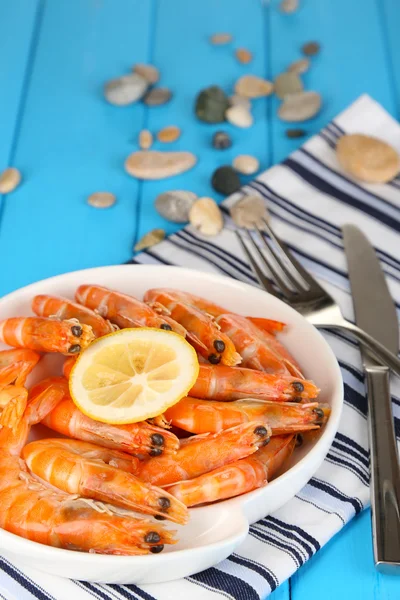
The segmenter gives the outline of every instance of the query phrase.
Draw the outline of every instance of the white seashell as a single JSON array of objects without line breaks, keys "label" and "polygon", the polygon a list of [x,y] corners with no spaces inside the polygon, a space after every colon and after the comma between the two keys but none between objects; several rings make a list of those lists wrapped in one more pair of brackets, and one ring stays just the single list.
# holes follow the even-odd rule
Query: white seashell
[{"label": "white seashell", "polygon": [[214,200],[208,197],[204,197],[197,200],[192,207],[189,214],[189,220],[192,226],[199,230],[203,235],[210,236],[217,235],[223,228],[223,216],[218,206]]},{"label": "white seashell", "polygon": [[149,150],[147,151],[138,151],[131,154],[125,161],[125,170],[132,176],[140,179],[149,180],[156,180],[165,178],[180,174],[192,168],[196,163],[196,156],[189,152],[162,152]]},{"label": "white seashell", "polygon": [[252,195],[250,196],[245,196],[238,201],[231,207],[230,212],[232,219],[237,226],[252,229],[258,228],[263,229],[264,227],[264,220],[269,221],[269,216],[265,201],[258,196]]}]

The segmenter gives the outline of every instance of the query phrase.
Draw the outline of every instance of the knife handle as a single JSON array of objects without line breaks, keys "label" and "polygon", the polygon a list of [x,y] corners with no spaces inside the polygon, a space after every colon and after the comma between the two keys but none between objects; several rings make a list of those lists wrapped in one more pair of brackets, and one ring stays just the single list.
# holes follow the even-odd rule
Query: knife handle
[{"label": "knife handle", "polygon": [[387,367],[379,366],[366,367],[367,380],[369,416],[368,420],[370,447],[372,529],[373,533],[375,566],[378,570],[385,573],[400,573],[400,471],[393,420],[389,382],[389,371]]}]

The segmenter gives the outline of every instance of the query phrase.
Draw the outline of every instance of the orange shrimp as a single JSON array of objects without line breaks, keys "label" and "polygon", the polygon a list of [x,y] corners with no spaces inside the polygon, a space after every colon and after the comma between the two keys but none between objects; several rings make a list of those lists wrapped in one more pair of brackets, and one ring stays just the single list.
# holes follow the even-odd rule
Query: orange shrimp
[{"label": "orange shrimp", "polygon": [[0,351],[0,389],[10,384],[14,384],[19,387],[24,385],[27,377],[36,365],[40,359],[40,355],[35,351],[27,349],[13,349]]},{"label": "orange shrimp", "polygon": [[283,345],[278,341],[276,337],[261,329],[246,318],[239,315],[231,314],[225,314],[216,318],[217,323],[223,332],[232,340],[242,357],[242,366],[250,368],[277,374],[288,374],[297,377],[303,378],[300,368]]},{"label": "orange shrimp", "polygon": [[83,550],[97,553],[134,555],[161,551],[166,543],[175,543],[174,535],[159,524],[134,518],[130,512],[124,511],[123,516],[119,516],[115,508],[93,501],[77,498],[49,487],[30,475],[25,464],[20,455],[32,425],[40,421],[51,408],[53,404],[58,402],[63,392],[54,387],[37,393],[26,407],[27,391],[23,388],[13,388],[19,392],[13,395],[1,414],[0,445],[2,449],[0,456],[0,527],[10,532],[40,543],[73,550]]},{"label": "orange shrimp", "polygon": [[227,429],[216,434],[208,434],[180,440],[180,447],[175,455],[162,457],[152,458],[144,462],[139,466],[137,474],[140,478],[156,485],[163,486],[198,476],[211,470],[254,453],[258,448],[269,441],[271,432],[267,427],[258,421],[254,421],[237,427]]},{"label": "orange shrimp", "polygon": [[187,508],[163,490],[140,480],[133,474],[137,467],[138,461],[132,461],[132,457],[119,451],[105,449],[90,443],[66,439],[43,439],[29,444],[23,448],[23,457],[30,471],[53,486],[65,492],[105,502],[142,513],[161,516],[184,525],[188,519]]},{"label": "orange shrimp", "polygon": [[271,479],[289,457],[294,449],[295,443],[294,435],[274,437],[268,445],[260,449],[254,454],[189,480],[180,482],[168,487],[168,491],[188,507],[228,499],[246,493],[263,486]]},{"label": "orange shrimp", "polygon": [[30,349],[45,352],[58,352],[66,354],[76,354],[87,347],[94,338],[91,327],[80,323],[74,319],[67,321],[59,321],[52,319],[41,317],[18,317],[14,318],[10,318],[0,321],[0,341],[1,341],[11,346]]},{"label": "orange shrimp", "polygon": [[112,332],[116,329],[113,325],[98,314],[86,307],[61,297],[46,295],[36,295],[32,301],[32,309],[38,316],[47,317],[54,317],[60,320],[78,319],[80,323],[91,327],[95,338],[100,337]]},{"label": "orange shrimp", "polygon": [[62,378],[50,378],[40,384],[52,387],[54,380],[64,381],[64,396],[61,402],[44,418],[43,423],[48,427],[66,436],[85,441],[94,443],[107,448],[121,450],[129,454],[140,456],[159,456],[163,454],[173,454],[179,449],[179,440],[175,435],[168,431],[152,425],[146,422],[142,422],[125,425],[114,425],[98,422],[83,414],[75,405],[69,395],[67,379]]},{"label": "orange shrimp", "polygon": [[278,375],[241,367],[231,367],[220,365],[213,366],[200,364],[198,379],[188,394],[194,397],[224,401],[250,397],[263,400],[296,401],[313,399],[318,396],[319,390],[312,381],[295,378],[286,374]]},{"label": "orange shrimp", "polygon": [[166,316],[162,316],[158,314],[148,305],[131,296],[96,285],[80,285],[76,292],[76,301],[92,310],[96,310],[101,316],[122,328],[151,327],[172,330],[186,338],[186,330],[178,323]]},{"label": "orange shrimp", "polygon": [[69,379],[70,374],[76,362],[76,357],[72,356],[70,356],[64,361],[62,369],[63,371],[63,376],[67,379]]},{"label": "orange shrimp", "polygon": [[251,421],[259,421],[271,428],[272,435],[276,435],[318,429],[326,421],[329,414],[329,409],[320,407],[318,403],[301,404],[259,401],[250,398],[228,402],[219,402],[186,397],[167,410],[165,415],[172,425],[179,428],[192,433],[201,434],[209,432],[213,433]]},{"label": "orange shrimp", "polygon": [[228,336],[224,335],[215,323],[213,318],[194,306],[181,301],[176,295],[174,290],[153,289],[147,291],[144,296],[145,301],[156,307],[166,310],[171,317],[185,327],[190,335],[189,340],[200,354],[207,358],[211,364],[217,364],[222,361],[222,364],[233,366],[241,362],[241,356],[237,353],[234,345]]}]

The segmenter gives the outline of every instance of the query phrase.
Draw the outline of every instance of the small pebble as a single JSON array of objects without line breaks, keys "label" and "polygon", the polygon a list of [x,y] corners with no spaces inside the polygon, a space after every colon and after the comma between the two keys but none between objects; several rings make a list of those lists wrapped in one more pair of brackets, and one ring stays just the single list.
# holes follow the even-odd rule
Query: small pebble
[{"label": "small pebble", "polygon": [[300,138],[305,136],[307,132],[303,129],[299,129],[287,129],[285,133],[286,133],[286,136],[290,139],[295,139]]},{"label": "small pebble", "polygon": [[134,103],[143,97],[148,87],[148,82],[143,77],[136,73],[132,73],[112,80],[107,83],[104,88],[104,94],[107,101],[112,104],[118,106],[125,106]]},{"label": "small pebble", "polygon": [[261,229],[265,228],[264,220],[269,221],[269,216],[265,201],[258,196],[252,195],[254,196],[245,196],[239,200],[231,207],[230,212],[231,218],[238,227],[245,227],[250,229],[254,229],[257,227]]},{"label": "small pebble", "polygon": [[396,150],[391,146],[385,142],[375,137],[359,134],[352,134],[350,135],[344,135],[338,140],[336,148],[337,157],[340,164],[345,171],[357,179],[370,183],[385,183],[390,181],[397,176],[400,170],[400,158]]},{"label": "small pebble", "polygon": [[175,141],[179,138],[181,134],[181,129],[176,126],[167,126],[160,130],[157,134],[157,139],[161,142],[166,143],[170,143]]},{"label": "small pebble", "polygon": [[245,75],[238,80],[235,85],[235,92],[240,96],[248,98],[256,98],[268,96],[273,93],[274,86],[271,82],[264,79],[260,77],[253,75]]},{"label": "small pebble", "polygon": [[115,204],[116,200],[116,196],[109,192],[97,192],[90,195],[87,200],[88,204],[93,207],[102,209],[111,207]]},{"label": "small pebble", "polygon": [[320,47],[321,48],[319,43],[314,41],[312,41],[307,43],[302,46],[302,52],[307,56],[313,56],[317,55],[320,51]]},{"label": "small pebble", "polygon": [[209,123],[219,123],[225,121],[225,113],[229,106],[229,102],[228,98],[222,89],[217,86],[211,86],[202,90],[201,90],[196,99],[195,106],[195,113],[199,120]]},{"label": "small pebble", "polygon": [[243,48],[238,48],[235,52],[236,57],[239,62],[243,64],[248,64],[252,61],[253,57],[252,53],[248,50]]},{"label": "small pebble", "polygon": [[229,107],[225,114],[227,120],[232,124],[238,127],[243,128],[247,128],[253,125],[253,118],[250,112],[244,107],[240,105]]},{"label": "small pebble", "polygon": [[219,150],[226,149],[232,146],[232,141],[230,137],[226,132],[222,131],[218,131],[214,133],[212,140],[212,144],[214,148]]},{"label": "small pebble", "polygon": [[204,235],[209,236],[217,235],[223,228],[224,223],[222,214],[217,204],[213,199],[206,197],[201,197],[193,205],[190,211],[189,218],[191,225]]},{"label": "small pebble", "polygon": [[166,232],[162,229],[154,229],[144,235],[137,243],[134,247],[135,252],[149,248],[159,243],[165,239]]},{"label": "small pebble", "polygon": [[319,93],[312,91],[304,91],[295,94],[291,94],[285,97],[285,98],[278,110],[278,115],[281,120],[288,122],[299,122],[307,120],[315,116],[321,109],[322,100]]},{"label": "small pebble", "polygon": [[218,192],[226,196],[228,196],[239,190],[241,186],[240,180],[238,175],[236,171],[230,166],[222,166],[215,170],[212,176],[211,183],[213,188]]},{"label": "small pebble", "polygon": [[251,108],[251,103],[249,99],[244,97],[237,94],[233,94],[229,99],[229,102],[230,106],[235,106],[239,105],[242,106],[248,110],[252,109]]},{"label": "small pebble", "polygon": [[275,92],[278,97],[282,99],[286,96],[292,94],[300,92],[303,90],[303,85],[299,77],[296,73],[290,72],[286,72],[279,75],[275,80]]},{"label": "small pebble", "polygon": [[295,74],[300,75],[308,71],[310,66],[310,59],[306,58],[302,58],[290,64],[288,68],[288,72],[297,73]]},{"label": "small pebble", "polygon": [[157,83],[160,77],[160,74],[158,69],[152,65],[142,64],[135,64],[133,71],[141,76],[151,85]]},{"label": "small pebble", "polygon": [[4,170],[0,175],[0,194],[7,194],[13,191],[17,188],[21,181],[21,174],[18,169],[11,167]]},{"label": "small pebble", "polygon": [[253,156],[249,155],[238,155],[233,161],[233,165],[234,169],[240,173],[247,175],[253,174],[259,170],[259,162],[257,158]]},{"label": "small pebble", "polygon": [[197,197],[193,192],[180,190],[176,190],[163,193],[157,196],[155,203],[155,208],[159,214],[169,221],[176,223],[186,223],[189,219],[189,212]]},{"label": "small pebble", "polygon": [[139,134],[139,147],[144,150],[147,150],[152,146],[153,142],[153,137],[152,133],[148,130],[142,130]]},{"label": "small pebble", "polygon": [[279,7],[282,13],[289,14],[296,12],[298,10],[299,4],[299,0],[282,0]]},{"label": "small pebble", "polygon": [[224,45],[229,43],[233,40],[233,36],[231,34],[227,33],[218,33],[213,35],[209,37],[211,44],[216,45]]},{"label": "small pebble", "polygon": [[165,178],[180,174],[192,168],[196,162],[196,156],[189,152],[163,152],[148,150],[146,151],[137,151],[128,156],[125,162],[125,169],[131,176],[145,180],[156,180]]},{"label": "small pebble", "polygon": [[159,88],[153,88],[148,92],[146,94],[143,99],[144,103],[148,106],[156,106],[163,105],[167,103],[171,100],[172,96],[172,92],[167,88],[157,87]]}]

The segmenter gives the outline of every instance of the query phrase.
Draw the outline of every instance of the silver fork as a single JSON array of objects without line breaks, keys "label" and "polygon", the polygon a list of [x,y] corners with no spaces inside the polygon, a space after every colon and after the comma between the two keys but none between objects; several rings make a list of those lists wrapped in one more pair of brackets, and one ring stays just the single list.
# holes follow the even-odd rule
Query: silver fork
[{"label": "silver fork", "polygon": [[269,224],[264,220],[264,227],[270,238],[268,243],[260,229],[256,228],[256,233],[260,240],[264,251],[255,242],[249,230],[247,230],[247,241],[252,248],[258,260],[254,256],[248,248],[243,234],[237,230],[235,232],[242,248],[249,261],[251,266],[261,285],[268,292],[279,297],[260,264],[268,269],[276,286],[281,293],[282,299],[304,316],[310,322],[319,328],[343,329],[349,332],[371,351],[377,360],[385,364],[400,377],[400,359],[379,342],[362,329],[345,319],[338,304],[331,296],[297,260],[273,231]]}]

